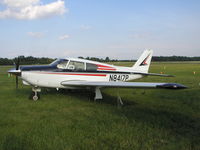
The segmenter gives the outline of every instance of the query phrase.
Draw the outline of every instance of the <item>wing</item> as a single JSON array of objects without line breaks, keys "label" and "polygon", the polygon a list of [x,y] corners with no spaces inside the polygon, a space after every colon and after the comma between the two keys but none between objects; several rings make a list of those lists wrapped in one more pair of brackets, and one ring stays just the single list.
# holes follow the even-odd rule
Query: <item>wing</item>
[{"label": "wing", "polygon": [[63,81],[61,84],[61,85],[66,86],[84,87],[119,87],[136,88],[158,88],[175,89],[181,89],[188,88],[185,86],[180,84],[174,83],[158,83],[142,82],[101,82],[85,81]]}]

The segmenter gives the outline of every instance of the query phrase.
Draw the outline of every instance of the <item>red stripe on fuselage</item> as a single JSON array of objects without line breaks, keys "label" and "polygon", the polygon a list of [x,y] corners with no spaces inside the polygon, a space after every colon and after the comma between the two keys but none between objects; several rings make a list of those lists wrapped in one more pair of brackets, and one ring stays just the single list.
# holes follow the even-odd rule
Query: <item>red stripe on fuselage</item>
[{"label": "red stripe on fuselage", "polygon": [[46,72],[39,72],[37,73],[46,74],[50,74],[63,75],[75,75],[79,76],[77,75],[84,76],[97,76],[106,77],[106,74],[93,74],[79,73],[60,73]]},{"label": "red stripe on fuselage", "polygon": [[111,67],[109,66],[103,65],[97,64],[95,64],[99,67]]},{"label": "red stripe on fuselage", "polygon": [[110,71],[108,70],[112,71],[116,71],[116,69],[103,68],[100,68],[96,70],[105,70]]},{"label": "red stripe on fuselage", "polygon": [[114,67],[102,65],[97,64],[97,66],[98,68],[96,69],[101,70],[116,70]]}]

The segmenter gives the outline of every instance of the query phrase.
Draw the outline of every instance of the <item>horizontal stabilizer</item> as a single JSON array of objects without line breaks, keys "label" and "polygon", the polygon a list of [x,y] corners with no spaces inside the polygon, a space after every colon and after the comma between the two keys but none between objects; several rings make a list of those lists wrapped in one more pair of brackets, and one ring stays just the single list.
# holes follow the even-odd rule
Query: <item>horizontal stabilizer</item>
[{"label": "horizontal stabilizer", "polygon": [[132,74],[137,74],[149,76],[155,76],[168,77],[176,77],[173,75],[164,74],[150,73],[145,73],[135,72]]}]

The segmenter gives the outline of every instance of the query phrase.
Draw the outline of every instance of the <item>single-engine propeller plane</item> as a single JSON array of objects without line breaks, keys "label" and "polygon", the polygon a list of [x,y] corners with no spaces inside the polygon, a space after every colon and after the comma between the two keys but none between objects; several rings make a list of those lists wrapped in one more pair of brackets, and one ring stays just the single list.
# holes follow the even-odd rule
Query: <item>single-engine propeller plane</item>
[{"label": "single-engine propeller plane", "polygon": [[152,73],[148,73],[149,67],[151,62],[153,51],[151,50],[145,50],[135,64],[131,67],[124,67],[107,64],[88,60],[75,58],[68,58],[58,59],[48,65],[23,66],[19,66],[19,59],[16,64],[16,68],[8,71],[8,73],[16,75],[16,86],[18,83],[18,77],[22,78],[23,84],[32,86],[32,94],[31,98],[35,101],[39,99],[39,93],[42,87],[48,88],[65,89],[77,89],[88,88],[92,90],[95,94],[94,99],[102,99],[101,88],[110,87],[117,87],[140,88],[152,88],[175,89],[183,89],[187,87],[181,84],[173,83],[162,83],[140,82],[126,82],[133,80],[141,78],[147,76],[156,76],[171,77],[171,75],[158,74]]}]

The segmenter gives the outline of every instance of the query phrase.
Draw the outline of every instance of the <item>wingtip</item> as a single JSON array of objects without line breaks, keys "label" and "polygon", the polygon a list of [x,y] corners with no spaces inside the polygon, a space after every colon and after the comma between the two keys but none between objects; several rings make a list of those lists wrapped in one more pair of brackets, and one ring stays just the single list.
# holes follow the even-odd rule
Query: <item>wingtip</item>
[{"label": "wingtip", "polygon": [[185,89],[189,87],[186,86],[181,84],[173,83],[167,83],[165,84],[156,86],[158,87],[156,88],[160,88],[171,89]]}]

